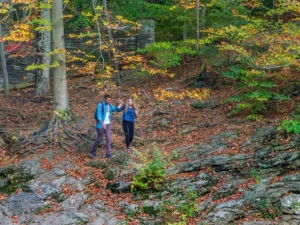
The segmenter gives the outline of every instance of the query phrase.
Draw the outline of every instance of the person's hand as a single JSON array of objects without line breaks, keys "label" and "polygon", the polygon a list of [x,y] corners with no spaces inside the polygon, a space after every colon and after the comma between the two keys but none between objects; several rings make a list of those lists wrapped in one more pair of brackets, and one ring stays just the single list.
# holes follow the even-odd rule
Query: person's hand
[{"label": "person's hand", "polygon": [[119,97],[117,100],[117,104],[121,104],[122,101]]},{"label": "person's hand", "polygon": [[107,125],[103,124],[103,129],[106,130],[106,126]]}]

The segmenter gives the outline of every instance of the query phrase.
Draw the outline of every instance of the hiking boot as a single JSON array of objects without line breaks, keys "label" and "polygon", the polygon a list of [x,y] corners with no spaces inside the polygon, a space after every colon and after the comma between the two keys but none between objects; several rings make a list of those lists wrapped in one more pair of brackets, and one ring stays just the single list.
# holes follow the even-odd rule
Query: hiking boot
[{"label": "hiking boot", "polygon": [[110,154],[106,155],[106,157],[107,159],[112,158],[116,157],[115,156],[114,154]]},{"label": "hiking boot", "polygon": [[95,154],[89,152],[89,156],[94,159],[99,157]]},{"label": "hiking boot", "polygon": [[127,148],[127,153],[131,153],[131,149],[129,148]]}]

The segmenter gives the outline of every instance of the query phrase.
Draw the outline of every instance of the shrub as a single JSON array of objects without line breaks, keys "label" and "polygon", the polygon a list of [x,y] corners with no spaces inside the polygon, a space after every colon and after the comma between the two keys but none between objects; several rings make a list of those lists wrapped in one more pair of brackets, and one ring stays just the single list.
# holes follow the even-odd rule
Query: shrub
[{"label": "shrub", "polygon": [[238,80],[238,89],[247,88],[245,92],[239,95],[229,98],[224,102],[233,102],[237,103],[234,110],[233,110],[227,115],[236,115],[242,112],[242,111],[246,111],[248,114],[247,118],[251,120],[256,120],[260,117],[257,115],[264,113],[267,109],[267,104],[269,101],[274,99],[279,100],[286,100],[286,97],[271,90],[276,86],[268,77],[263,71],[255,70],[254,69],[250,70],[245,69],[238,66],[232,66],[228,71],[223,73],[225,77]]},{"label": "shrub", "polygon": [[153,43],[153,44],[146,47],[145,49],[139,50],[139,53],[147,53],[149,57],[154,58],[151,62],[152,65],[158,67],[159,69],[166,70],[172,67],[180,65],[180,60],[181,62],[182,58],[188,55],[196,55],[196,52],[191,41],[186,41],[184,42],[159,42]]},{"label": "shrub", "polygon": [[300,116],[299,118],[291,119],[286,119],[281,122],[280,126],[278,126],[277,130],[282,130],[286,132],[288,134],[292,133],[296,134],[300,134]]},{"label": "shrub", "polygon": [[144,159],[144,163],[142,167],[138,168],[137,174],[136,175],[133,179],[133,181],[131,187],[132,191],[139,190],[157,189],[165,179],[166,173],[165,169],[166,163],[163,159],[159,149],[155,148],[152,154],[152,157],[149,162],[149,159]]},{"label": "shrub", "polygon": [[[163,204],[162,210],[163,216],[166,215],[167,217],[167,224],[170,225],[175,225],[187,224],[188,217],[189,218],[195,217],[195,215],[199,210],[198,206],[196,202],[197,194],[195,190],[188,190],[182,189],[182,192],[180,192],[180,195],[176,196],[175,199],[165,201]],[[170,212],[172,215],[172,217],[170,217]]]}]

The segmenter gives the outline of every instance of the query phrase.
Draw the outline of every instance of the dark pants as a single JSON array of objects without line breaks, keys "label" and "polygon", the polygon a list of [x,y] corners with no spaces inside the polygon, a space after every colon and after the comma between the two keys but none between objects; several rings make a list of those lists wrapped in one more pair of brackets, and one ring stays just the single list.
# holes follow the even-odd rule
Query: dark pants
[{"label": "dark pants", "polygon": [[123,119],[123,130],[125,135],[125,139],[126,147],[128,148],[130,147],[130,143],[131,143],[134,137],[134,124],[133,122],[125,121]]},{"label": "dark pants", "polygon": [[106,124],[106,129],[100,129],[96,128],[97,132],[97,138],[92,147],[90,151],[90,153],[95,154],[98,146],[101,142],[103,137],[103,134],[105,134],[106,140],[106,156],[108,156],[111,152],[111,124]]}]

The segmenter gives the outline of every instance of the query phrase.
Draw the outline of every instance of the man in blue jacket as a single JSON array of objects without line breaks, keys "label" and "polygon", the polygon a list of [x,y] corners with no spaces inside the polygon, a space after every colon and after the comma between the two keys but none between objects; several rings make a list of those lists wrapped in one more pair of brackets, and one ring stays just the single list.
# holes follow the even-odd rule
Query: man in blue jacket
[{"label": "man in blue jacket", "polygon": [[[95,115],[95,118],[97,122],[96,125],[97,134],[97,138],[92,147],[89,153],[89,154],[92,158],[96,158],[97,156],[96,154],[97,148],[101,141],[104,133],[106,137],[106,158],[111,158],[115,156],[111,152],[111,118],[112,112],[118,112],[122,111],[122,110],[111,104],[111,97],[110,95],[106,95],[105,94],[104,99],[101,103],[98,104]],[[118,100],[118,104],[120,105],[120,100]]]}]

